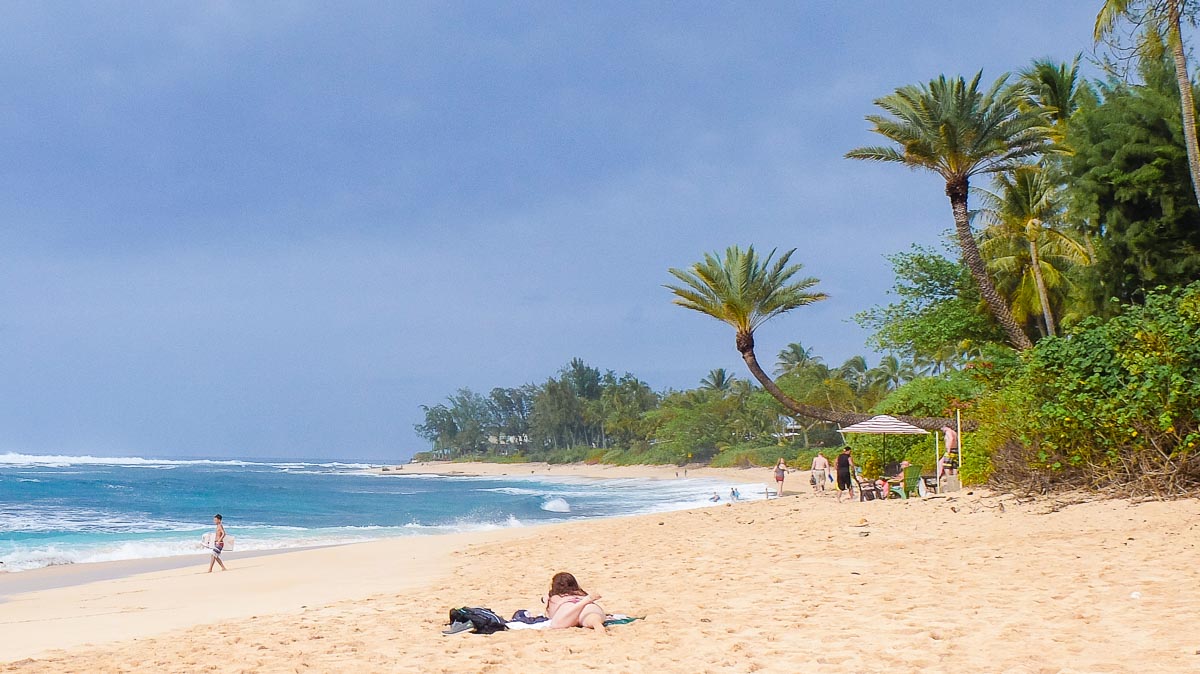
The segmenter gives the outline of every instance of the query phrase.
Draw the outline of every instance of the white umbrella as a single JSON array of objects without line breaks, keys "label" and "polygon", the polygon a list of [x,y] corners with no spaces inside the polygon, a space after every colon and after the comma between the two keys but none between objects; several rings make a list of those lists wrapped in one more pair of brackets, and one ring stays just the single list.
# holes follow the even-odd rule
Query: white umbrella
[{"label": "white umbrella", "polygon": [[857,423],[839,430],[840,433],[884,434],[907,434],[911,435],[922,434],[928,434],[928,431],[907,423],[888,415],[878,415],[865,421]]},{"label": "white umbrella", "polygon": [[[878,415],[865,421],[857,423],[839,430],[843,434],[851,433],[862,434],[903,435],[913,435],[928,434],[928,431],[907,423],[888,415]],[[935,455],[941,453],[937,448],[937,436],[935,433]],[[885,461],[887,457],[886,445],[883,452]],[[918,483],[918,487],[923,487],[923,480]]]}]

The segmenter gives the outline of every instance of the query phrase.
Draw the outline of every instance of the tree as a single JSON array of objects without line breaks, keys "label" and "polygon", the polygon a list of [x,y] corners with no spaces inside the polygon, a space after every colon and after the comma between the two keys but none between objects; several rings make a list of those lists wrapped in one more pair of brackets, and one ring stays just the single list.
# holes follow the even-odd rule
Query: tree
[{"label": "tree", "polygon": [[[896,281],[891,291],[899,300],[885,306],[872,308],[856,315],[854,319],[859,325],[873,331],[870,341],[877,350],[948,363],[960,351],[963,342],[983,343],[1003,340],[1004,336],[986,314],[979,310],[980,300],[978,290],[966,268],[928,248],[915,245],[908,251],[886,257],[893,267]],[[864,360],[859,373],[867,370]]]},{"label": "tree", "polygon": [[869,380],[874,387],[886,391],[895,390],[905,383],[915,378],[916,374],[913,362],[900,359],[890,353],[882,358],[879,365],[871,369],[867,374]]},{"label": "tree", "polygon": [[492,422],[492,430],[502,444],[512,443],[522,447],[526,445],[529,432],[529,421],[537,388],[530,384],[517,388],[493,388],[487,401]]},{"label": "tree", "polygon": [[736,377],[730,374],[723,368],[717,368],[710,371],[710,372],[700,383],[702,389],[726,392],[730,390],[733,382],[738,380]]},{"label": "tree", "polygon": [[1039,113],[1050,121],[1055,130],[1054,136],[1056,141],[1061,141],[1065,125],[1078,106],[1079,100],[1079,55],[1070,63],[1056,63],[1047,59],[1037,59],[1027,68],[1020,72],[1020,83],[1024,90],[1023,98],[1026,107]]},{"label": "tree", "polygon": [[907,85],[874,102],[889,115],[870,115],[865,118],[874,124],[873,130],[900,146],[875,146],[858,148],[847,153],[847,158],[898,163],[936,173],[945,180],[945,192],[950,201],[958,240],[964,260],[990,310],[1014,347],[1028,349],[1032,344],[995,288],[976,244],[968,213],[969,182],[973,176],[1010,170],[1026,159],[1047,152],[1049,133],[1042,116],[1021,109],[1020,90],[1007,86],[1008,75],[1000,76],[986,92],[979,91],[980,72],[968,83],[961,77],[950,79],[943,75],[925,85]]},{"label": "tree", "polygon": [[1104,311],[1111,311],[1108,298],[1115,297],[1123,301],[1138,301],[1155,286],[1183,284],[1200,277],[1200,211],[1193,194],[1170,63],[1165,60],[1141,60],[1139,85],[1113,80],[1096,84],[1095,95],[1082,104],[1069,125],[1067,143],[1071,151],[1065,162],[1069,177],[1070,213],[1090,234],[1095,246],[1095,273],[1099,287],[1096,302]]},{"label": "tree", "polygon": [[[684,285],[666,285],[675,296],[674,304],[702,313],[732,326],[735,330],[735,345],[750,371],[765,389],[789,411],[804,416],[848,425],[867,419],[869,415],[838,411],[800,403],[783,392],[761,367],[754,351],[754,330],[765,322],[788,311],[828,298],[824,293],[810,291],[819,281],[815,278],[794,279],[803,267],[799,264],[788,264],[795,249],[786,252],[773,262],[775,250],[762,260],[752,246],[745,251],[735,246],[726,249],[723,259],[714,253],[705,255],[704,260],[694,264],[687,270],[673,268],[668,271]],[[908,422],[938,429],[945,420],[915,419]]]},{"label": "tree", "polygon": [[1195,21],[1197,6],[1195,0],[1105,0],[1095,24],[1094,38],[1097,43],[1114,38],[1117,26],[1125,21],[1134,28],[1132,36],[1136,43],[1132,50],[1140,57],[1151,60],[1160,60],[1165,49],[1170,52],[1179,95],[1179,104],[1190,179],[1196,204],[1200,206],[1200,143],[1197,138],[1196,111],[1191,80],[1188,71],[1181,30],[1183,20]]},{"label": "tree", "polygon": [[431,442],[435,453],[451,449],[458,430],[450,411],[444,404],[439,404],[432,407],[421,405],[425,415],[425,423],[414,425],[414,430],[421,436]]},{"label": "tree", "polygon": [[585,403],[576,393],[572,385],[565,380],[550,378],[540,389],[534,400],[530,421],[530,431],[536,447],[545,447],[562,448],[569,447],[586,441],[586,431],[584,423]]},{"label": "tree", "polygon": [[806,348],[798,342],[787,344],[784,350],[780,351],[776,365],[776,375],[782,375],[820,362],[822,358],[814,355],[811,348]]},{"label": "tree", "polygon": [[[1034,166],[1016,168],[1011,174],[997,174],[996,179],[997,192],[980,191],[985,207],[978,214],[987,225],[981,234],[981,249],[990,268],[1015,280],[1013,292],[1009,294],[1014,316],[1019,319],[1032,313],[1042,315],[1044,335],[1057,335],[1055,315],[1050,296],[1050,286],[1061,291],[1068,289],[1068,274],[1072,266],[1090,264],[1090,257],[1086,248],[1058,226],[1063,222],[1065,207],[1057,187],[1044,170]],[[1056,298],[1061,305],[1063,292]],[[1037,308],[1030,312],[1031,305]]]}]

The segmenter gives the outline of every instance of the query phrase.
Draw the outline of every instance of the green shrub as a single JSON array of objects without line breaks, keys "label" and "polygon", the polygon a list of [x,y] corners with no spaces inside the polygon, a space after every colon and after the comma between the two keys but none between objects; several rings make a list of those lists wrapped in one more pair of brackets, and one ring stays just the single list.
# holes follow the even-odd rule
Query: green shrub
[{"label": "green shrub", "polygon": [[1200,463],[1196,449],[1200,441],[1200,281],[1183,288],[1149,294],[1144,305],[1127,306],[1121,314],[1105,322],[1094,318],[1086,320],[1065,337],[1044,339],[1025,355],[1023,364],[1008,375],[1003,385],[984,398],[977,414],[980,421],[979,443],[991,456],[998,482],[1043,491],[1061,486],[1115,489],[1116,494],[1169,496],[1200,493]]}]

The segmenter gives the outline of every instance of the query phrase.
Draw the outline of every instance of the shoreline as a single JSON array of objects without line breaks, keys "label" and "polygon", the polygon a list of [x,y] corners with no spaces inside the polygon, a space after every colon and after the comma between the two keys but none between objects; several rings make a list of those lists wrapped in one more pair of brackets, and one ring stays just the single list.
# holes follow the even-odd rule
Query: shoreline
[{"label": "shoreline", "polygon": [[[366,468],[364,472],[392,476],[408,475],[534,478],[638,479],[659,480],[685,479],[685,471],[684,467],[643,465],[623,466],[577,464],[548,464],[540,462],[509,464],[478,462],[421,462]],[[23,570],[6,571],[0,566],[0,605],[8,595],[122,578],[141,574],[207,564],[207,552],[162,557],[147,557],[100,562],[70,563]],[[686,479],[704,479],[723,480],[745,484],[766,484],[766,479],[756,480],[755,473],[765,478],[770,478],[770,469],[709,468],[702,466],[688,466],[686,472]],[[465,531],[386,537],[368,540],[272,549],[238,551],[230,553],[225,559],[242,559],[338,546],[367,544],[383,541],[429,536],[452,536],[477,532]],[[546,525],[533,523],[524,526],[529,527]],[[775,488],[769,486],[773,498]]]},{"label": "shoreline", "polygon": [[[719,479],[751,484],[760,483],[766,484],[773,489],[773,467],[737,468],[715,468],[707,466],[689,465],[681,467],[670,465],[645,465],[623,466],[579,463],[565,464],[549,464],[544,462],[510,463],[436,461],[385,465],[368,472],[390,475],[416,474],[423,475],[462,476],[528,477],[532,475],[540,477],[570,477],[600,479],[644,479],[659,480],[690,479]],[[785,493],[801,491],[797,484],[807,489],[808,470],[792,470],[785,482]]]}]

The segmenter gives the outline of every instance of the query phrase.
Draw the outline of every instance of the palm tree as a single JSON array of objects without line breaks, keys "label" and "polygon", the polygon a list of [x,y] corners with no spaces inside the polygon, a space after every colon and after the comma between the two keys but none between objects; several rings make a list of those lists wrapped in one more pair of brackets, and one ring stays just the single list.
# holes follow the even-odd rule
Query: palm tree
[{"label": "palm tree", "polygon": [[700,383],[702,389],[725,392],[730,391],[732,385],[737,379],[732,375],[728,374],[724,368],[716,368],[711,371]]},{"label": "palm tree", "polygon": [[1094,31],[1095,43],[1113,39],[1118,24],[1126,20],[1140,35],[1136,36],[1138,43],[1134,48],[1135,52],[1144,58],[1159,58],[1164,48],[1170,51],[1174,64],[1179,91],[1184,137],[1190,172],[1195,196],[1200,204],[1200,142],[1197,137],[1194,97],[1181,32],[1181,24],[1184,18],[1194,21],[1197,10],[1197,0],[1105,0],[1096,20]]},{"label": "palm tree", "polygon": [[1056,130],[1055,140],[1061,141],[1063,127],[1078,106],[1079,78],[1078,79],[1080,55],[1076,55],[1071,63],[1057,63],[1047,59],[1034,60],[1030,67],[1020,71],[1020,83],[1025,88],[1024,101],[1028,108],[1039,111],[1052,123]]},{"label": "palm tree", "polygon": [[882,358],[879,365],[868,372],[868,377],[872,385],[882,390],[888,391],[897,389],[904,383],[913,379],[916,375],[913,363],[907,360],[901,360],[894,355],[889,354]]},{"label": "palm tree", "polygon": [[968,84],[962,77],[948,79],[943,75],[926,85],[907,85],[874,102],[890,115],[870,115],[865,118],[874,124],[874,130],[898,145],[863,147],[847,153],[848,158],[897,163],[934,172],[945,180],[945,191],[950,201],[963,258],[978,286],[982,297],[1013,345],[1020,349],[1030,348],[1032,344],[995,288],[976,244],[968,213],[969,182],[972,176],[1010,170],[1024,159],[1047,152],[1049,135],[1040,115],[1020,109],[1020,91],[1007,86],[1008,75],[1002,76],[984,93],[979,90],[980,71]]},{"label": "palm tree", "polygon": [[806,348],[798,342],[787,344],[784,350],[780,351],[776,365],[776,375],[779,376],[799,370],[809,365],[818,364],[822,361],[821,356],[815,356],[811,348]]},{"label": "palm tree", "polygon": [[1044,170],[1034,166],[1024,166],[996,177],[997,193],[979,190],[986,207],[978,213],[987,225],[981,235],[981,249],[993,269],[1016,280],[1012,294],[1014,316],[1024,316],[1030,313],[1021,307],[1032,304],[1041,315],[1045,334],[1053,336],[1058,332],[1048,286],[1061,287],[1066,285],[1066,270],[1072,266],[1090,264],[1090,257],[1084,246],[1058,227],[1063,221],[1065,207],[1056,186]]},{"label": "palm tree", "polygon": [[867,375],[869,368],[864,357],[860,355],[856,355],[846,360],[836,371],[839,377],[847,382],[856,394],[864,392],[870,384]]},{"label": "palm tree", "polygon": [[[668,270],[682,285],[665,285],[675,296],[674,303],[725,322],[735,329],[735,345],[750,371],[766,390],[790,412],[803,416],[847,425],[868,419],[871,415],[843,412],[801,404],[785,394],[759,365],[754,350],[754,330],[765,322],[790,310],[828,298],[824,293],[810,291],[819,281],[815,278],[793,279],[803,267],[799,264],[788,264],[795,249],[786,252],[773,262],[775,250],[761,259],[752,246],[745,251],[734,245],[726,250],[723,259],[715,253],[705,254],[705,259],[684,270],[673,268]],[[937,429],[949,420],[903,417],[910,423],[929,429]]]}]

